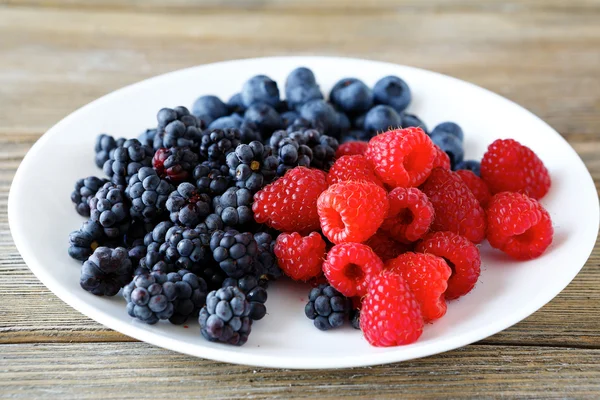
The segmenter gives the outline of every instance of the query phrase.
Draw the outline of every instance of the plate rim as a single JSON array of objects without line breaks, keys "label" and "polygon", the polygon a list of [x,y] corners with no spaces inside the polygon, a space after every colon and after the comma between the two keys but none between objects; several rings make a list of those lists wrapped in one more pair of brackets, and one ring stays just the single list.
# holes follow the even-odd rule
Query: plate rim
[{"label": "plate rim", "polygon": [[[585,249],[580,254],[583,261],[580,266],[574,267],[568,277],[557,291],[548,292],[531,300],[526,308],[514,311],[504,318],[457,337],[438,339],[435,343],[424,347],[406,348],[398,347],[403,351],[391,351],[358,356],[337,357],[330,361],[319,360],[320,365],[316,365],[307,357],[297,358],[253,355],[241,359],[233,346],[224,346],[220,348],[201,347],[201,351],[197,351],[198,347],[187,347],[182,341],[161,335],[149,330],[143,330],[127,324],[96,308],[71,296],[69,290],[64,290],[59,281],[54,279],[42,265],[28,251],[22,252],[28,247],[26,233],[21,231],[16,221],[16,187],[22,185],[24,170],[23,165],[29,164],[45,143],[61,131],[62,126],[88,109],[119,96],[123,92],[143,86],[168,76],[206,67],[237,63],[246,61],[257,62],[276,62],[282,60],[297,60],[298,64],[310,64],[311,60],[327,61],[337,63],[350,61],[377,64],[386,67],[400,67],[420,73],[437,75],[478,89],[500,101],[507,102],[519,108],[530,118],[534,118],[552,130],[575,155],[587,173],[585,185],[595,186],[592,176],[579,155],[565,139],[552,127],[533,113],[509,99],[472,83],[433,71],[400,64],[350,57],[304,56],[279,56],[237,59],[198,65],[161,74],[128,85],[104,95],[88,103],[72,112],[50,128],[33,144],[21,161],[11,183],[7,205],[7,211],[10,231],[16,247],[27,266],[42,283],[64,302],[86,316],[109,328],[144,342],[184,354],[218,361],[244,365],[275,368],[310,369],[329,369],[376,365],[388,363],[406,361],[456,349],[483,339],[510,327],[531,315],[553,299],[570,284],[586,263],[594,248],[597,239],[586,244]],[[595,209],[596,233],[600,226],[600,205],[596,196]]]}]

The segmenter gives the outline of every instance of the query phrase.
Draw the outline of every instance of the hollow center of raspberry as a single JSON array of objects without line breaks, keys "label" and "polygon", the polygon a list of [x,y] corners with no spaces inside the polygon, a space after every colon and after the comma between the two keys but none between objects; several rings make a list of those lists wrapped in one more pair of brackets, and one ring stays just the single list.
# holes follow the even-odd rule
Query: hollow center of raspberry
[{"label": "hollow center of raspberry", "polygon": [[430,161],[429,152],[427,148],[422,146],[418,146],[406,155],[403,161],[403,165],[405,169],[409,174],[422,171],[426,168],[429,161]]},{"label": "hollow center of raspberry", "polygon": [[260,163],[257,161],[252,161],[250,165],[251,170],[256,171],[258,171],[260,168]]},{"label": "hollow center of raspberry", "polygon": [[514,239],[521,243],[528,244],[535,240],[536,236],[537,236],[534,228],[531,228],[519,235],[514,235]]},{"label": "hollow center of raspberry", "polygon": [[455,265],[451,261],[444,257],[442,257],[449,267],[450,267],[451,271],[451,276],[453,276],[456,272]]},{"label": "hollow center of raspberry", "polygon": [[352,280],[362,280],[364,276],[364,274],[363,269],[359,265],[351,263],[346,268],[344,272],[347,278],[351,279]]},{"label": "hollow center of raspberry", "polygon": [[412,223],[414,219],[414,216],[412,212],[407,208],[405,208],[401,210],[400,211],[396,217],[396,220],[398,224],[404,225],[408,225]]}]

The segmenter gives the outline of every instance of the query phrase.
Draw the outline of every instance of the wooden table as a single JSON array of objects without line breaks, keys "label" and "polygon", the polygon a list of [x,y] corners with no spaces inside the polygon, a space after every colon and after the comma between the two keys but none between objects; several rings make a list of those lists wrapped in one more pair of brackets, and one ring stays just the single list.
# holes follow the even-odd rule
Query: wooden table
[{"label": "wooden table", "polygon": [[600,393],[600,252],[597,248],[580,274],[558,297],[528,319],[503,332],[465,348],[420,360],[384,366],[333,371],[297,371],[244,367],[197,359],[141,343],[109,330],[72,309],[47,290],[28,270],[11,241],[6,210],[7,196],[13,174],[29,147],[55,122],[82,105],[117,88],[157,74],[199,64],[228,59],[273,55],[344,55],[402,63],[434,70],[476,83],[509,98],[531,110],[559,130],[582,157],[598,185],[600,181],[600,8],[599,0],[483,0],[363,0],[213,0],[209,1],[109,0],[0,0],[0,398],[159,398],[168,396],[220,398],[257,397],[397,397],[403,394],[412,397],[599,397]]}]

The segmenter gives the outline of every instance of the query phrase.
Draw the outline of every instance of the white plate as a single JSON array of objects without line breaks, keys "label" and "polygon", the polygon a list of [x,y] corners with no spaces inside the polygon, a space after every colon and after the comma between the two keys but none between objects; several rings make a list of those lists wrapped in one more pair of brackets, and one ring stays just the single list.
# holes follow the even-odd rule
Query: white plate
[{"label": "white plate", "polygon": [[[522,320],[552,299],[577,275],[594,247],[599,225],[598,197],[591,177],[578,155],[556,131],[525,109],[493,93],[468,83],[435,73],[404,66],[354,59],[315,57],[284,57],[242,60],[206,65],[174,72],[135,84],[100,98],[71,114],[48,131],[26,155],[15,176],[9,198],[9,221],[14,241],[27,265],[44,284],[64,301],[84,314],[113,329],[140,340],[190,355],[233,363],[282,368],[339,368],[395,362],[431,355],[469,344],[494,334]],[[404,78],[412,88],[414,101],[409,110],[421,116],[429,127],[446,120],[456,121],[464,128],[467,158],[480,158],[489,144],[497,138],[514,138],[533,149],[545,163],[552,176],[553,187],[542,202],[551,214],[555,230],[554,243],[542,257],[528,262],[513,262],[486,244],[482,246],[482,274],[476,288],[464,298],[449,303],[447,315],[435,324],[427,326],[418,342],[407,346],[391,348],[375,348],[368,345],[359,332],[349,328],[327,332],[318,331],[303,314],[308,288],[290,283],[272,284],[267,305],[270,315],[255,324],[247,344],[239,347],[210,343],[200,336],[197,322],[190,323],[188,328],[165,323],[149,326],[133,320],[126,314],[124,299],[96,297],[79,288],[79,264],[67,256],[67,236],[84,222],[75,212],[69,198],[76,179],[90,175],[102,175],[93,162],[93,146],[97,133],[107,132],[117,137],[135,137],[146,128],[154,126],[156,113],[161,107],[189,106],[201,94],[216,94],[225,99],[239,90],[246,79],[258,73],[270,75],[282,87],[287,74],[296,66],[307,66],[313,69],[325,94],[340,77],[355,76],[372,85],[381,77],[392,74]]]}]

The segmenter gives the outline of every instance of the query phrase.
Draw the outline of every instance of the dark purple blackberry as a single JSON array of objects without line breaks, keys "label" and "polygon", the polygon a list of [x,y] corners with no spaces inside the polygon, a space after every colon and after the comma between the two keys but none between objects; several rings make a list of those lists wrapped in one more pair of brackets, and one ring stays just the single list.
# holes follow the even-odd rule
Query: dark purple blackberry
[{"label": "dark purple blackberry", "polygon": [[157,129],[147,129],[138,136],[137,138],[142,144],[150,147],[153,148],[154,139],[156,135],[157,131]]},{"label": "dark purple blackberry", "polygon": [[148,232],[144,237],[144,244],[148,247],[148,252],[152,251],[159,252],[160,246],[164,243],[166,239],[166,235],[169,229],[175,225],[169,221],[162,221],[155,226],[152,231]]},{"label": "dark purple blackberry", "polygon": [[254,234],[254,238],[258,246],[258,251],[255,263],[255,274],[259,277],[266,277],[273,280],[279,279],[283,274],[277,263],[277,259],[274,253],[275,240],[268,232],[259,232]]},{"label": "dark purple blackberry", "polygon": [[248,274],[252,273],[255,258],[258,253],[258,247],[251,232],[241,233],[233,229],[228,231],[216,231],[212,234],[210,242],[210,247],[212,251],[214,260],[218,263],[220,267],[229,277],[238,278]]},{"label": "dark purple blackberry", "polygon": [[327,171],[329,170],[334,161],[336,151],[339,146],[338,140],[330,136],[321,134],[317,129],[306,129],[290,133],[289,137],[301,145],[306,145],[311,149],[312,155],[310,166],[316,168]]},{"label": "dark purple blackberry", "polygon": [[88,202],[107,181],[107,180],[92,176],[89,177],[80,179],[75,183],[74,191],[71,194],[71,201],[75,204],[75,208],[78,214],[85,217],[90,217],[90,208]]},{"label": "dark purple blackberry", "polygon": [[206,266],[202,266],[201,270],[196,272],[198,276],[202,277],[206,282],[208,286],[209,290],[216,290],[222,287],[222,283],[227,277],[225,273],[221,270],[217,263],[213,261],[213,262]]},{"label": "dark purple blackberry", "polygon": [[[250,310],[249,317],[253,320],[261,320],[266,314],[266,308],[265,304],[267,300],[267,294],[266,287],[262,286],[260,281],[255,277],[250,274],[239,279],[231,278],[227,278],[223,283],[223,287],[231,286],[235,287],[237,286],[246,296],[246,298],[250,305]],[[266,286],[266,281],[262,284]]]},{"label": "dark purple blackberry", "polygon": [[255,221],[252,210],[253,193],[249,190],[244,188],[233,187],[226,190],[222,195],[216,196],[213,200],[213,206],[215,214],[219,216],[225,226],[233,227],[242,226],[247,226]]},{"label": "dark purple blackberry", "polygon": [[158,123],[157,132],[154,139],[154,151],[160,148],[183,147],[196,147],[199,143],[203,127],[203,122],[191,114],[187,108],[182,106],[179,106],[172,109],[168,108],[164,108],[159,111],[157,115],[157,119]]},{"label": "dark purple blackberry", "polygon": [[224,229],[224,223],[219,215],[213,213],[206,217],[205,221],[197,225],[195,229],[200,233],[204,233],[211,234],[215,231]]},{"label": "dark purple blackberry", "polygon": [[150,167],[153,153],[152,147],[142,145],[137,139],[128,139],[121,145],[111,151],[109,158],[103,165],[103,172],[110,178],[112,182],[118,185],[126,185],[130,177],[138,171],[142,167]]},{"label": "dark purple blackberry", "polygon": [[229,286],[209,293],[206,300],[206,304],[201,310],[199,314],[199,320],[202,336],[210,341],[226,343],[240,346],[246,342],[251,331],[252,320],[249,316],[250,312],[250,305],[242,291],[236,287]]},{"label": "dark purple blackberry", "polygon": [[128,255],[134,266],[135,267],[139,266],[140,260],[144,258],[147,254],[147,248],[144,244],[144,239],[136,239],[133,243],[128,249]]},{"label": "dark purple blackberry", "polygon": [[167,320],[173,316],[175,307],[175,301],[177,297],[177,291],[176,284],[167,280],[167,275],[155,272],[148,274],[143,274],[135,276],[131,282],[124,287],[123,296],[127,302],[127,311],[130,316],[138,319],[148,324],[154,324],[161,320]]},{"label": "dark purple blackberry", "polygon": [[314,320],[314,325],[319,329],[324,331],[342,326],[349,313],[351,306],[350,300],[341,294],[331,286],[327,284],[322,284],[315,288],[312,288],[309,294],[309,300],[305,307],[305,314],[309,319]]},{"label": "dark purple blackberry", "polygon": [[191,317],[197,318],[201,309],[205,304],[208,291],[207,283],[200,277],[186,270],[181,270],[176,273],[169,273],[167,276],[167,281],[175,283],[176,291],[176,299],[174,303],[174,310],[173,315],[168,320],[175,325],[180,325],[184,323]]},{"label": "dark purple blackberry", "polygon": [[155,251],[148,251],[139,261],[139,265],[134,272],[134,275],[138,275],[146,273],[155,272],[168,273],[177,271],[177,267],[172,263],[165,261],[165,257],[162,253]]},{"label": "dark purple blackberry", "polygon": [[104,167],[103,166],[110,156],[110,152],[120,146],[125,142],[125,138],[121,138],[117,140],[113,137],[107,134],[101,134],[97,136],[95,147],[95,162],[99,169]]},{"label": "dark purple blackberry", "polygon": [[191,227],[195,226],[203,220],[206,216],[210,214],[211,210],[210,204],[211,200],[209,196],[201,193],[197,190],[196,186],[187,182],[183,182],[177,188],[177,190],[172,192],[166,203],[166,207],[170,214],[170,219],[175,223],[184,226]]},{"label": "dark purple blackberry", "polygon": [[268,183],[269,183],[276,177],[276,173],[279,162],[277,158],[271,154],[271,147],[265,146],[259,141],[254,141],[248,144],[241,144],[237,146],[234,152],[229,153],[226,157],[226,161],[229,168],[229,173],[235,179],[237,187],[249,189],[251,192],[255,193]]},{"label": "dark purple blackberry", "polygon": [[156,171],[160,177],[168,180],[173,183],[179,183],[188,180],[191,175],[194,168],[199,162],[199,156],[187,147],[176,147],[172,148],[161,148],[156,151],[152,160],[152,166]]},{"label": "dark purple blackberry", "polygon": [[352,309],[349,316],[350,318],[351,326],[355,329],[361,330],[360,329],[360,309]]},{"label": "dark purple blackberry", "polygon": [[237,147],[241,142],[241,133],[239,129],[232,128],[230,129],[222,129],[208,130],[203,132],[200,141],[200,155],[209,160],[224,163],[226,155]]},{"label": "dark purple blackberry", "polygon": [[165,241],[160,247],[160,253],[165,254],[165,260],[170,263],[174,263],[176,267],[196,271],[200,270],[202,266],[213,261],[210,246],[210,234],[200,234],[196,229],[173,226],[167,232],[165,236]]},{"label": "dark purple blackberry", "polygon": [[91,220],[99,223],[103,228],[105,233],[108,238],[117,238],[125,234],[129,227],[130,220],[129,213],[129,208],[125,200],[125,196],[123,188],[112,183],[108,182],[101,188],[89,202],[90,208],[90,214]]},{"label": "dark purple blackberry", "polygon": [[309,167],[313,156],[312,151],[307,145],[298,143],[298,141],[290,138],[290,134],[286,131],[281,130],[273,133],[269,141],[269,144],[272,149],[273,153],[277,155],[279,163],[277,170],[277,175],[282,176],[289,170],[298,166],[302,166]]},{"label": "dark purple blackberry", "polygon": [[166,211],[166,202],[170,194],[174,189],[170,183],[160,178],[154,169],[150,167],[142,167],[139,171],[130,178],[129,183],[124,192],[131,201],[130,213],[131,217],[137,220],[150,221],[160,217]]},{"label": "dark purple blackberry", "polygon": [[232,185],[232,180],[227,173],[223,173],[223,168],[217,169],[213,167],[213,163],[207,161],[200,164],[195,167],[193,173],[193,177],[196,181],[196,185],[198,192],[207,194],[213,196],[221,194]]},{"label": "dark purple blackberry", "polygon": [[133,269],[131,261],[125,248],[121,247],[114,249],[106,247],[98,247],[90,257],[83,264],[81,269],[80,284],[83,289],[97,296],[113,296],[117,294],[121,288],[131,280]]},{"label": "dark purple blackberry", "polygon": [[69,245],[68,252],[69,256],[76,260],[83,262],[87,260],[88,258],[100,244],[106,241],[106,238],[103,227],[99,223],[92,220],[85,221],[79,230],[71,232],[69,236]]}]

